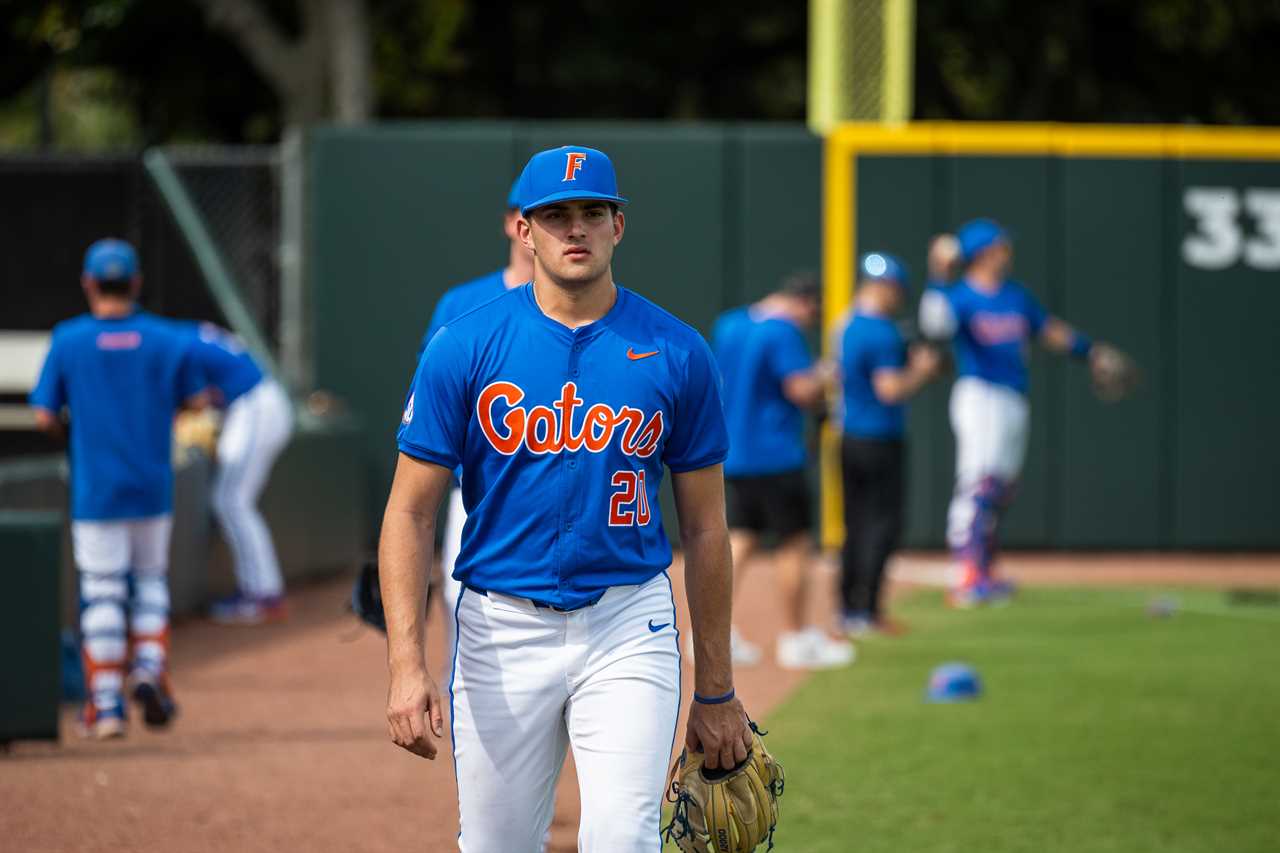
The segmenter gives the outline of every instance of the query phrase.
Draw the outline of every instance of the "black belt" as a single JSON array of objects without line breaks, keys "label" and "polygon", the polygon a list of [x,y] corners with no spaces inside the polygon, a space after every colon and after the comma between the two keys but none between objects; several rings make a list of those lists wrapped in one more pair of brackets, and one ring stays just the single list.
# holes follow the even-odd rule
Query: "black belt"
[{"label": "black belt", "polygon": [[[568,613],[593,606],[601,600],[604,593],[601,594],[590,600],[574,607],[565,608],[558,605],[522,596],[509,596],[528,601],[535,607],[561,613]],[[488,597],[490,591],[468,584],[463,584],[466,589],[484,596]],[[511,595],[507,593],[500,593],[504,595]]]}]

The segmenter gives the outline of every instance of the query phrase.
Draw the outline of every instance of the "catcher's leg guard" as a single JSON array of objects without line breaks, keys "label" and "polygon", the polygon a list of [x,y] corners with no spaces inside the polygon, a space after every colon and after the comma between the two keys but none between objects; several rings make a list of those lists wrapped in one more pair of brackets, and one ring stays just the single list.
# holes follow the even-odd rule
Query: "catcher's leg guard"
[{"label": "catcher's leg guard", "polygon": [[77,522],[72,523],[72,544],[80,582],[80,620],[83,664],[87,697],[83,717],[86,733],[95,736],[122,735],[124,718],[123,690],[127,650],[125,605],[128,593],[128,522]]}]

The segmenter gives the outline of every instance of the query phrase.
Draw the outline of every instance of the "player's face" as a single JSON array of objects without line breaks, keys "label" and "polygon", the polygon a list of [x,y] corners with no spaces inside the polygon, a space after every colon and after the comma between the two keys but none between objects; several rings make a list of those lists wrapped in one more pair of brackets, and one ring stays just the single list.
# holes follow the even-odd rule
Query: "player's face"
[{"label": "player's face", "polygon": [[527,219],[522,219],[518,227],[522,242],[534,252],[537,264],[562,285],[591,284],[609,271],[614,248],[621,239],[624,228],[624,218],[621,212],[615,214],[607,203],[589,199],[562,202],[532,211]]},{"label": "player's face", "polygon": [[1013,256],[1012,248],[1007,240],[1000,240],[993,245],[990,250],[992,256],[991,262],[997,274],[1004,275],[1008,273],[1011,268]]},{"label": "player's face", "polygon": [[811,329],[817,326],[820,315],[820,305],[819,300],[807,297],[800,297],[796,299],[797,311],[797,321],[804,329]]}]

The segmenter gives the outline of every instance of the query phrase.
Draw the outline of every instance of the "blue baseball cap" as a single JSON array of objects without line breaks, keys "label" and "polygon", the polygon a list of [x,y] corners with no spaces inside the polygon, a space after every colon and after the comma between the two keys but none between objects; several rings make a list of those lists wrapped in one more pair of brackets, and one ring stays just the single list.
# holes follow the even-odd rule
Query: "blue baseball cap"
[{"label": "blue baseball cap", "polygon": [[1001,241],[1009,242],[1009,236],[1006,230],[994,220],[987,218],[978,218],[970,221],[961,226],[956,236],[960,245],[961,259],[964,264],[969,264],[982,251]]},{"label": "blue baseball cap", "polygon": [[863,255],[860,260],[858,270],[859,278],[864,281],[884,281],[897,284],[904,292],[908,290],[909,275],[905,264],[897,257],[887,253],[871,252]]},{"label": "blue baseball cap", "polygon": [[618,194],[616,175],[609,157],[599,150],[582,146],[563,146],[537,153],[529,161],[518,179],[516,193],[521,214],[526,215],[531,210],[561,201],[584,199],[598,199],[624,206],[628,200]]},{"label": "blue baseball cap", "polygon": [[926,693],[926,701],[936,703],[946,703],[978,699],[982,691],[981,681],[975,670],[967,664],[954,662],[938,666],[932,671]]},{"label": "blue baseball cap", "polygon": [[511,185],[507,199],[507,209],[511,210],[519,208],[520,204],[519,196],[520,176],[517,176]]},{"label": "blue baseball cap", "polygon": [[111,280],[127,280],[138,274],[139,267],[137,253],[130,244],[120,239],[106,238],[94,242],[88,249],[85,256],[83,270],[84,274],[100,281]]}]

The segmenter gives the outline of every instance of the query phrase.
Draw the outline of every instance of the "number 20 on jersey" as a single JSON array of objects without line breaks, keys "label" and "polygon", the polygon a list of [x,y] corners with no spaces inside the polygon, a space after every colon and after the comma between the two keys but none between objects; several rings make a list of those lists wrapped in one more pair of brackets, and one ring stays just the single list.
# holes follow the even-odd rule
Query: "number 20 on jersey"
[{"label": "number 20 on jersey", "polygon": [[608,523],[610,527],[635,526],[644,526],[649,523],[651,516],[645,481],[645,471],[618,470],[611,476],[611,485],[615,488],[610,498]]}]

